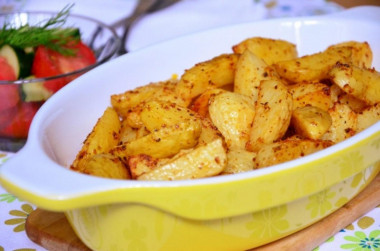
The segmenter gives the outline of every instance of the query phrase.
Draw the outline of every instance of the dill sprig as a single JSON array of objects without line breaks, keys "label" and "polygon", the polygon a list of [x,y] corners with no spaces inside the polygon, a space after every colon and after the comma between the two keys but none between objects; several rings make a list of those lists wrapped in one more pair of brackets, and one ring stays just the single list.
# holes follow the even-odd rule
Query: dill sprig
[{"label": "dill sprig", "polygon": [[26,24],[16,28],[7,23],[4,24],[0,32],[0,46],[7,44],[14,47],[23,48],[32,48],[43,45],[64,55],[75,55],[75,51],[72,49],[64,46],[74,41],[78,41],[80,38],[79,30],[76,28],[61,28],[65,23],[71,9],[73,5],[69,5],[64,8],[55,16],[47,20],[46,23],[40,23],[39,25],[33,26]]}]

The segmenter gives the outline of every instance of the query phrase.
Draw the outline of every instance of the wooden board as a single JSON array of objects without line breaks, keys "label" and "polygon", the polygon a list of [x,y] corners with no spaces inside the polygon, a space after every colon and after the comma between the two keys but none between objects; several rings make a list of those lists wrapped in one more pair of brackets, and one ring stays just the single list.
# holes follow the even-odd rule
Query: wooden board
[{"label": "wooden board", "polygon": [[[255,251],[289,250],[311,250],[324,242],[329,238],[354,221],[380,204],[380,174],[376,177],[369,186],[344,206],[324,219],[296,233],[284,238],[261,247],[253,249]],[[26,223],[26,232],[28,237],[34,242],[51,251],[62,251],[66,250],[75,251],[87,251],[89,250],[76,235],[63,213],[50,212],[41,209],[37,209],[28,216]],[[313,235],[313,239],[309,238]]]}]

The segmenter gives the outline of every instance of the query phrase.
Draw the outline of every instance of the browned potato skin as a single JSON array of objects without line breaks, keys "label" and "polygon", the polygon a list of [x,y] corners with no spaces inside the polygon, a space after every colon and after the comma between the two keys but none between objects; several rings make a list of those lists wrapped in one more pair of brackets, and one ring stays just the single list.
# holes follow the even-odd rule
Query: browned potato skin
[{"label": "browned potato skin", "polygon": [[154,169],[141,175],[136,179],[141,180],[174,180],[193,179],[214,176],[220,174],[224,169],[227,163],[226,151],[225,150],[221,139],[218,139],[205,145],[201,145],[190,151],[186,151],[182,154],[180,153],[162,165],[157,167]]},{"label": "browned potato skin", "polygon": [[379,121],[380,121],[380,103],[378,103],[374,105],[366,108],[358,114],[357,119],[357,130],[358,132],[362,131]]},{"label": "browned potato skin", "polygon": [[180,79],[176,87],[176,95],[185,101],[186,108],[192,101],[196,97],[205,91],[209,89],[213,89],[232,84],[234,80],[235,68],[236,63],[240,55],[234,54],[223,54],[212,59],[204,62],[199,63],[187,70],[185,72]]},{"label": "browned potato skin", "polygon": [[125,161],[127,161],[130,156],[141,154],[149,155],[155,158],[163,158],[172,157],[182,149],[187,149],[196,145],[201,132],[201,123],[195,123],[191,124],[183,122],[183,123],[178,124],[162,128],[159,130],[151,132],[147,135],[125,144],[116,146],[110,150],[111,153],[119,157]]},{"label": "browned potato skin", "polygon": [[352,47],[352,63],[357,66],[361,68],[370,68],[372,64],[373,56],[373,54],[368,42],[347,41],[347,42],[338,43],[328,47],[328,49],[340,47]]},{"label": "browned potato skin", "polygon": [[264,80],[279,79],[278,75],[273,68],[266,63],[260,58],[250,51],[246,49],[241,55],[236,65],[235,79],[234,84],[234,92],[248,96],[253,104],[257,101],[259,85]]},{"label": "browned potato skin", "polygon": [[317,107],[311,106],[304,106],[306,107],[301,107],[294,110],[292,116],[291,123],[295,130],[297,134],[306,138],[311,139],[315,139],[313,140],[319,139],[325,134],[332,124],[332,120],[328,112]]},{"label": "browned potato skin", "polygon": [[289,42],[284,40],[276,39],[272,39],[260,37],[252,37],[254,38],[249,38],[232,47],[233,51],[238,54],[243,54],[247,50],[258,56],[260,58],[267,64],[270,65],[277,62],[281,61],[290,60],[296,58],[298,54],[296,48],[295,44]]},{"label": "browned potato skin", "polygon": [[138,154],[140,155],[135,155],[130,157],[128,160],[128,164],[132,179],[136,179],[137,177],[142,175],[156,168],[159,161],[159,159],[153,157],[145,154]]},{"label": "browned potato skin", "polygon": [[338,63],[330,70],[329,75],[333,83],[340,87],[343,91],[363,101],[369,105],[373,105],[380,102],[380,72],[378,72],[373,69],[360,68],[356,66],[351,64],[346,64]]},{"label": "browned potato skin", "polygon": [[227,165],[222,174],[232,174],[244,172],[249,171],[256,169],[255,160],[256,154],[255,152],[251,152],[241,149],[230,149],[227,154]]},{"label": "browned potato skin", "polygon": [[288,82],[293,83],[308,82],[315,81],[319,81],[324,79],[328,77],[328,73],[337,62],[348,63],[352,61],[352,47],[333,47],[322,52],[304,56],[302,57],[291,60],[278,62],[273,65],[279,75]]},{"label": "browned potato skin", "polygon": [[333,104],[333,100],[332,102],[330,87],[325,84],[318,82],[311,82],[307,83],[299,83],[288,87],[291,94],[293,98],[293,110],[301,107],[310,106],[314,106],[327,111]]},{"label": "browned potato skin", "polygon": [[167,101],[178,104],[183,105],[185,104],[183,100],[180,99],[180,96],[175,95],[176,91],[175,89],[178,81],[178,80],[172,79],[156,83],[153,83],[130,90],[120,94],[115,94],[111,96],[111,102],[112,106],[122,118],[126,117],[128,113],[131,108],[135,107],[141,103],[150,101],[151,100],[158,100]]},{"label": "browned potato skin", "polygon": [[83,173],[100,177],[118,179],[130,179],[131,177],[127,168],[121,160],[117,157],[113,155],[109,154],[97,154],[90,157],[86,160],[86,163],[81,171]]},{"label": "browned potato skin", "polygon": [[111,149],[118,144],[119,139],[120,135],[121,123],[118,116],[116,112],[112,107],[108,107],[103,114],[98,120],[96,124],[91,132],[87,137],[84,142],[82,148],[77,155],[71,167],[72,169],[81,171],[84,167],[86,159],[94,155],[107,152]]},{"label": "browned potato skin", "polygon": [[348,105],[336,102],[333,107],[328,110],[328,114],[329,113],[332,120],[332,123],[329,129],[322,137],[322,139],[331,141],[337,143],[342,141],[354,135],[357,131],[357,114],[353,111],[352,111]]},{"label": "browned potato skin", "polygon": [[196,98],[188,108],[197,113],[201,116],[205,118],[209,118],[209,102],[210,98],[220,93],[225,92],[225,90],[218,88],[214,89],[211,89],[207,90],[198,97]]},{"label": "browned potato skin", "polygon": [[230,92],[224,92],[214,96],[210,99],[209,110],[210,117],[212,122],[216,126],[223,136],[228,147],[232,149],[245,149],[245,147],[250,138],[250,132],[255,112],[254,106],[249,97],[238,93]]},{"label": "browned potato skin", "polygon": [[261,146],[263,144],[271,143],[283,137],[290,123],[292,111],[293,101],[292,97],[287,88],[280,80],[268,80],[261,82],[260,86],[258,99],[255,108],[255,116],[253,122],[249,141],[247,144],[247,149],[251,151],[257,151]]},{"label": "browned potato skin", "polygon": [[323,149],[332,145],[333,143],[329,141],[321,140],[302,139],[294,138],[288,138],[288,139],[270,144],[264,145],[260,148],[255,159],[256,164],[257,168],[269,167],[270,166],[288,161],[310,154]]},{"label": "browned potato skin", "polygon": [[211,121],[210,119],[206,118],[202,118],[201,122],[202,126],[202,130],[200,135],[198,139],[198,145],[206,144],[211,142],[217,139],[222,139],[223,137],[223,135],[221,133],[217,128]]}]

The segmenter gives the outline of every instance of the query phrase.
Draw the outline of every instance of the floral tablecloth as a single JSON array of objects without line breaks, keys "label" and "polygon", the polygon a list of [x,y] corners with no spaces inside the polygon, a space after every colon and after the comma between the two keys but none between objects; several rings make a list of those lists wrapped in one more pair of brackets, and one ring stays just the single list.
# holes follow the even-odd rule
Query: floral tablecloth
[{"label": "floral tablecloth", "polygon": [[[176,4],[159,12],[149,15],[142,19],[132,27],[127,46],[132,51],[154,43],[185,34],[223,25],[241,22],[253,21],[262,19],[295,16],[302,16],[326,14],[339,11],[343,8],[329,1],[319,0],[294,1],[290,0],[241,0],[237,1],[223,0],[182,0]],[[96,17],[106,23],[111,24],[131,12],[137,0],[112,0],[108,1],[98,0],[81,0],[73,1],[51,0],[0,0],[0,11],[13,9],[58,11],[68,4],[75,2],[73,13]],[[25,222],[28,214],[34,210],[35,206],[10,194],[0,186],[0,251],[17,250],[43,250],[45,249],[29,240],[25,232]],[[323,244],[314,250],[325,251],[336,251],[341,250],[362,251],[380,251],[380,207],[377,207],[330,238]],[[13,154],[0,151],[0,167]],[[177,21],[175,25],[170,25],[174,17]],[[159,30],[158,27],[167,27]]]},{"label": "floral tablecloth", "polygon": [[[5,190],[0,185],[0,251],[33,251],[31,250],[41,251],[45,249],[29,240],[25,231],[25,223],[28,216],[35,208],[35,206],[25,201],[19,199]],[[361,251],[380,251],[380,205],[371,211],[343,229],[334,236],[330,237],[325,243],[315,249],[314,251],[336,251],[340,250]],[[11,158],[12,154],[0,151],[0,167],[7,159]]]}]

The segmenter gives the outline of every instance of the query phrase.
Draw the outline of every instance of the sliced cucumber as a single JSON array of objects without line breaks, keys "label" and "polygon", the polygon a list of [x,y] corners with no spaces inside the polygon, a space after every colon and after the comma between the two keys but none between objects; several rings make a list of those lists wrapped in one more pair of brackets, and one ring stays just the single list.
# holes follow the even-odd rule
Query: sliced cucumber
[{"label": "sliced cucumber", "polygon": [[[21,84],[21,97],[23,101],[28,102],[33,102],[44,101],[48,99],[53,93],[49,90],[45,88],[43,82],[33,82],[35,83],[31,83]],[[31,76],[26,79],[33,78],[35,77]]]},{"label": "sliced cucumber", "polygon": [[26,77],[30,75],[32,64],[33,64],[34,54],[33,50],[26,50],[12,47],[9,45],[5,45],[1,47],[0,52],[0,56],[6,58],[8,62],[14,70],[16,75],[18,79]]}]

